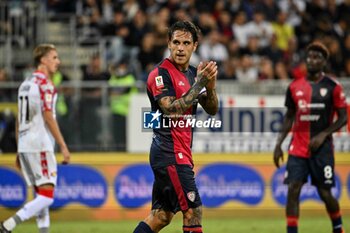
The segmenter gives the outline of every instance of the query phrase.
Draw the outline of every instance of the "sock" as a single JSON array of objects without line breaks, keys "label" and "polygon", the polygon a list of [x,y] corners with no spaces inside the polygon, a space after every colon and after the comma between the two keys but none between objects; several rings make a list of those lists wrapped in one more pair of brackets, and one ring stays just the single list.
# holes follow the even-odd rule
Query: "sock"
[{"label": "sock", "polygon": [[296,216],[287,216],[287,233],[298,233],[298,217]]},{"label": "sock", "polygon": [[149,226],[149,225],[142,221],[141,221],[135,229],[133,233],[154,233],[150,227]]},{"label": "sock", "polygon": [[342,219],[340,211],[336,211],[338,212],[334,212],[332,213],[328,212],[330,218],[332,222],[333,229],[333,233],[342,233]]},{"label": "sock", "polygon": [[202,233],[202,227],[203,226],[199,225],[185,226],[184,224],[183,229],[183,233]]},{"label": "sock", "polygon": [[24,205],[24,207],[19,210],[19,211],[15,214],[19,216],[22,221],[28,220],[30,218],[34,216],[39,213],[42,209],[49,207],[53,202],[53,198],[45,197],[47,196],[37,195],[36,198]]},{"label": "sock", "polygon": [[23,221],[16,215],[13,216],[3,222],[3,226],[4,226],[6,230],[11,231],[15,228],[17,224],[21,223]]},{"label": "sock", "polygon": [[[48,232],[48,230],[44,230],[45,229],[49,229],[50,223],[49,208],[47,207],[43,209],[37,214],[36,220],[38,228],[39,228],[40,232],[40,233],[44,233]],[[42,232],[40,229],[43,229]]]},{"label": "sock", "polygon": [[49,228],[39,228],[39,233],[49,233]]}]

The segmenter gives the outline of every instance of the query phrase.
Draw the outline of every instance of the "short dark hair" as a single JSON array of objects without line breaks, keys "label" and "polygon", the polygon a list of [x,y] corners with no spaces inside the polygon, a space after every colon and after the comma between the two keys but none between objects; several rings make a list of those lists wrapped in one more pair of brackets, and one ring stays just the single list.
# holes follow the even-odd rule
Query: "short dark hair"
[{"label": "short dark hair", "polygon": [[56,50],[55,46],[52,44],[40,44],[34,49],[33,54],[34,64],[36,67],[40,64],[41,60],[41,58],[45,56],[47,54],[52,50]]},{"label": "short dark hair", "polygon": [[307,52],[312,51],[316,51],[321,52],[325,59],[327,60],[329,57],[329,51],[326,46],[323,43],[316,41],[314,42],[313,42],[307,46]]},{"label": "short dark hair", "polygon": [[197,42],[199,38],[200,34],[200,30],[196,25],[189,21],[178,21],[171,25],[171,26],[168,30],[168,38],[170,41],[172,37],[174,32],[178,30],[184,31],[186,32],[190,32],[192,36],[193,40],[193,42]]}]

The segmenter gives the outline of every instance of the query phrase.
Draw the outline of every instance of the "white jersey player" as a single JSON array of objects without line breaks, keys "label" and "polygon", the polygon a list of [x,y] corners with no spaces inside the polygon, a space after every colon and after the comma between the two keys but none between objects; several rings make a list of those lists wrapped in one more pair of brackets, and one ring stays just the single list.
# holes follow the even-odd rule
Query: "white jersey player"
[{"label": "white jersey player", "polygon": [[27,203],[14,215],[0,224],[0,233],[6,233],[10,232],[20,223],[34,216],[37,216],[37,223],[40,233],[48,233],[50,224],[49,211],[49,206],[53,203],[54,193],[54,189],[57,179],[57,164],[54,152],[54,147],[55,141],[59,146],[64,159],[64,164],[70,162],[70,153],[59,129],[55,116],[55,105],[57,97],[57,92],[51,80],[52,75],[56,72],[60,63],[57,51],[53,45],[47,44],[41,44],[34,49],[33,55],[37,70],[20,85],[18,92],[18,100],[17,137],[18,145],[17,164],[21,169],[26,181],[29,186],[33,186],[37,196],[31,201]]}]

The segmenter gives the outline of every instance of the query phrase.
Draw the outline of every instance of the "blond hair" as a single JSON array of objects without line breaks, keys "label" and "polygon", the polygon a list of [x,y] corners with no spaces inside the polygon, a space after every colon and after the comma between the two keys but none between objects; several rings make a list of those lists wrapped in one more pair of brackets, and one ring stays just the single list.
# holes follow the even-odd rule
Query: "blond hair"
[{"label": "blond hair", "polygon": [[52,44],[40,44],[33,50],[33,54],[34,64],[36,67],[41,63],[41,58],[45,56],[47,54],[52,50],[56,50],[56,47]]}]

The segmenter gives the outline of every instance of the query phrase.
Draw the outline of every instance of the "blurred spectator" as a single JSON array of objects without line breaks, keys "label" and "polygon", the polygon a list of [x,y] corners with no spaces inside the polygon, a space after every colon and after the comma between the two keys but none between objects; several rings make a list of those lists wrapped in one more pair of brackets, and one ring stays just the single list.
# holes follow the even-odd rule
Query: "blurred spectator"
[{"label": "blurred spectator", "polygon": [[142,75],[141,80],[146,81],[147,79],[148,73],[154,68],[155,64],[156,64],[161,61],[163,53],[160,53],[159,48],[156,47],[155,42],[155,34],[150,32],[145,34],[142,40],[141,47],[137,57],[141,67],[142,72],[141,70]]},{"label": "blurred spectator", "polygon": [[[1,89],[0,87],[0,102],[6,102],[13,101],[13,92],[11,88],[2,87]],[[10,81],[8,77],[8,75],[5,69],[4,68],[0,68],[0,86],[4,86],[1,84]]]},{"label": "blurred spectator", "polygon": [[299,64],[292,68],[292,77],[295,79],[299,79],[305,77],[306,77],[307,73],[307,69],[305,61],[300,62]]},{"label": "blurred spectator", "polygon": [[280,62],[283,57],[283,51],[278,47],[277,43],[277,39],[276,35],[272,35],[270,42],[270,47],[266,47],[263,52],[263,54],[269,58],[273,63],[274,64],[276,64],[278,62]]},{"label": "blurred spectator", "polygon": [[217,28],[217,26],[216,21],[214,17],[208,9],[204,9],[203,11],[199,12],[198,18],[198,22],[197,24],[200,29],[202,34],[204,37],[208,35],[211,31]]},{"label": "blurred spectator", "polygon": [[258,68],[255,66],[254,65],[252,60],[250,56],[248,55],[242,55],[240,59],[239,65],[236,70],[236,76],[238,81],[242,83],[252,83],[258,80]]},{"label": "blurred spectator", "polygon": [[220,33],[220,37],[222,42],[227,46],[229,43],[234,37],[234,35],[232,27],[232,18],[229,12],[227,11],[222,11],[218,17],[218,29]]},{"label": "blurred spectator", "polygon": [[276,17],[278,13],[280,10],[278,6],[276,1],[274,0],[261,0],[259,4],[258,2],[258,6],[257,8],[265,13],[265,17],[267,21],[272,22],[276,20]]},{"label": "blurred spectator", "polygon": [[275,74],[275,76],[277,80],[288,80],[289,78],[289,74],[285,64],[281,61],[280,61],[275,64],[275,70],[274,68]]},{"label": "blurred spectator", "polygon": [[123,2],[122,9],[124,13],[125,11],[126,15],[127,21],[131,21],[135,16],[139,9],[139,5],[137,1],[135,0],[126,0]]},{"label": "blurred spectator", "polygon": [[306,9],[306,2],[303,0],[280,0],[279,2],[278,0],[278,5],[281,10],[287,13],[287,23],[295,27],[300,25],[302,21],[302,16],[303,16]]},{"label": "blurred spectator", "polygon": [[263,49],[259,47],[259,41],[257,36],[253,35],[251,35],[250,37],[249,35],[247,47],[241,49],[240,52],[241,50],[240,54],[244,55],[248,55],[251,57],[252,61],[255,66],[259,66],[260,60],[261,62],[261,57],[263,54]]},{"label": "blurred spectator", "polygon": [[113,136],[117,146],[116,150],[126,151],[126,121],[129,110],[129,104],[131,96],[137,92],[136,84],[136,80],[134,76],[130,71],[128,66],[129,62],[126,58],[123,58],[119,64],[115,67],[111,67],[110,74],[111,72],[111,76],[108,82],[110,89],[110,106],[112,114]]},{"label": "blurred spectator", "polygon": [[246,13],[243,11],[239,11],[235,17],[234,22],[232,26],[234,34],[234,36],[238,43],[240,48],[242,48],[246,47],[248,39],[249,33],[247,26],[247,24]]},{"label": "blurred spectator", "polygon": [[343,64],[344,58],[342,54],[341,48],[339,44],[337,39],[333,37],[328,37],[330,38],[326,41],[326,45],[329,51],[329,63],[328,61],[329,67],[328,66],[329,72],[330,72],[336,76],[339,76],[343,68]]},{"label": "blurred spectator", "polygon": [[247,29],[249,36],[253,36],[257,37],[258,41],[258,44],[260,48],[264,48],[269,46],[270,42],[272,36],[274,31],[273,30],[271,23],[267,21],[265,21],[265,17],[264,13],[260,10],[256,10],[253,15],[253,21],[247,23]]},{"label": "blurred spectator", "polygon": [[261,59],[259,66],[259,75],[258,79],[261,80],[270,80],[274,79],[274,74],[273,63],[267,58],[265,57]]},{"label": "blurred spectator", "polygon": [[[90,61],[89,64],[85,65],[82,66],[83,80],[86,81],[107,81],[109,77],[109,73],[106,71],[102,70],[101,58],[99,54],[96,54],[92,56]],[[87,88],[83,93],[92,97],[99,97],[101,94],[101,88],[98,87],[94,88],[96,87],[92,88]]]},{"label": "blurred spectator", "polygon": [[202,43],[199,48],[199,53],[202,60],[207,60],[205,61],[213,60],[219,63],[222,63],[223,61],[228,59],[228,53],[227,49],[224,44],[223,45],[220,41],[220,35],[219,33],[216,29],[211,31],[207,37]]},{"label": "blurred spectator", "polygon": [[15,130],[16,119],[14,113],[10,110],[7,108],[0,112],[0,153],[7,153],[11,152],[12,153],[16,152],[17,148]]},{"label": "blurred spectator", "polygon": [[272,23],[273,30],[277,40],[277,45],[282,51],[286,51],[288,49],[288,45],[290,40],[294,39],[294,29],[291,25],[286,22],[287,16],[287,14],[285,12],[281,11],[277,14],[277,18],[276,21]]},{"label": "blurred spectator", "polygon": [[97,0],[84,0],[77,3],[76,12],[78,24],[77,25],[79,33],[78,34],[80,38],[81,43],[86,43],[88,44],[97,42],[100,35],[100,31],[101,13]]},{"label": "blurred spectator", "polygon": [[147,18],[145,14],[142,10],[138,10],[135,14],[134,18],[132,20],[129,24],[128,26],[129,30],[129,34],[128,35],[125,39],[124,44],[128,46],[136,46],[140,47],[143,36],[148,32],[152,30],[148,22]]},{"label": "blurred spectator", "polygon": [[236,74],[236,69],[238,65],[238,61],[239,62],[237,58],[232,57],[232,58],[225,60],[221,66],[219,66],[219,70],[218,77],[219,80],[235,80],[237,79]]}]

